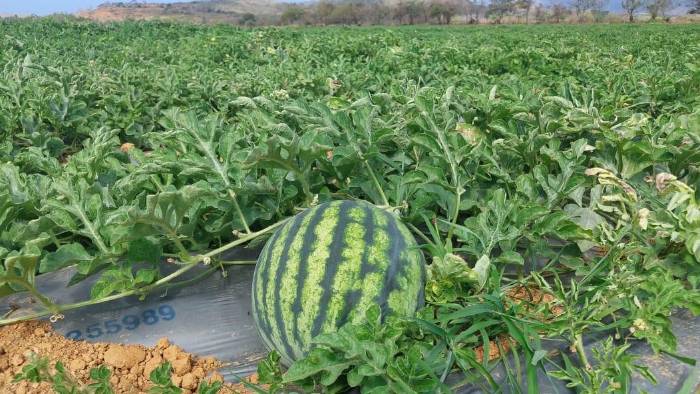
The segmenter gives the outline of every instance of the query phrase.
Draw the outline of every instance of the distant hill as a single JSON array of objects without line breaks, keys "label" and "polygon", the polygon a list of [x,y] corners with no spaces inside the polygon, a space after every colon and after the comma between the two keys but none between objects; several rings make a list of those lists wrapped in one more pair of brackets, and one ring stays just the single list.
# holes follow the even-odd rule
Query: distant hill
[{"label": "distant hill", "polygon": [[210,0],[208,1],[198,1],[175,3],[150,3],[120,2],[104,3],[94,9],[78,12],[77,16],[99,21],[118,21],[132,19],[153,19],[191,21],[210,23],[225,23],[238,22],[244,14],[254,14],[258,20],[262,20],[279,15],[283,12],[284,5],[273,0]]},{"label": "distant hill", "polygon": [[[314,4],[316,0],[200,0],[196,1],[174,3],[120,2],[105,3],[92,10],[88,10],[77,13],[78,16],[98,21],[118,21],[132,19],[148,19],[172,20],[205,23],[241,23],[247,22],[262,25],[277,23],[284,10],[292,3],[308,5]],[[624,11],[621,6],[621,0],[606,0],[603,9],[613,14],[622,15]],[[546,6],[560,3],[569,4],[572,0],[535,0],[535,2]],[[687,13],[687,7],[678,6],[674,9],[669,11],[667,15],[682,15]],[[402,0],[384,0],[385,5],[397,6]],[[640,8],[638,12],[641,15],[645,13],[645,8]],[[251,14],[255,16],[254,20],[250,20],[250,15],[245,14]],[[483,0],[487,5],[491,0]]]}]

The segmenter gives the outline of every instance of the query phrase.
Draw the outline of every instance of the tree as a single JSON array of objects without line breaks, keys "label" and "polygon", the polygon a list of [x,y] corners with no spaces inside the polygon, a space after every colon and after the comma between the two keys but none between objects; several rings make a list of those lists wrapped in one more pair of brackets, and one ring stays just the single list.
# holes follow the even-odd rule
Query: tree
[{"label": "tree", "polygon": [[537,4],[534,8],[534,14],[535,22],[538,24],[545,23],[547,18],[546,11],[545,7],[540,4]]},{"label": "tree", "polygon": [[406,2],[402,2],[397,5],[396,10],[397,11],[395,15],[400,15],[399,21],[403,20],[404,17],[407,17],[410,25],[413,25],[419,16],[425,14],[423,3],[419,2],[415,0],[411,0]]},{"label": "tree", "polygon": [[689,14],[700,14],[700,0],[689,0],[689,5],[690,7]]},{"label": "tree", "polygon": [[280,17],[280,22],[283,24],[293,24],[302,21],[305,15],[305,10],[298,6],[291,5],[287,7]]},{"label": "tree", "polygon": [[517,0],[516,7],[523,10],[525,15],[525,23],[529,25],[529,18],[530,10],[534,4],[534,0]]},{"label": "tree", "polygon": [[504,16],[513,12],[516,6],[515,2],[511,0],[492,0],[487,10],[486,15],[488,17],[493,17],[496,24],[500,24]]},{"label": "tree", "polygon": [[460,4],[462,9],[463,14],[465,17],[465,23],[471,23],[471,16],[474,10],[476,4],[471,0],[461,0]]},{"label": "tree", "polygon": [[330,15],[332,14],[335,7],[334,4],[328,1],[322,0],[317,3],[315,11],[316,18],[318,23],[324,24],[328,24]]},{"label": "tree", "polygon": [[487,8],[486,3],[485,5],[485,0],[479,0],[479,5],[475,4],[475,17],[477,23],[479,23],[480,18],[481,20],[481,15],[485,15]]},{"label": "tree", "polygon": [[402,24],[404,19],[406,15],[406,8],[403,3],[398,3],[393,9],[391,15],[393,20],[398,24]]},{"label": "tree", "polygon": [[437,19],[438,24],[442,24],[443,5],[441,3],[433,2],[428,6],[428,12],[430,17],[436,19]]},{"label": "tree", "polygon": [[[581,22],[585,19],[586,15],[589,11],[595,15],[603,10],[606,0],[572,0],[572,6],[579,22]],[[636,1],[642,1],[640,0],[633,0]]]},{"label": "tree", "polygon": [[594,22],[599,23],[603,22],[608,15],[609,15],[609,11],[605,10],[593,10],[592,13],[593,18]]},{"label": "tree", "polygon": [[381,1],[378,1],[366,7],[367,16],[366,20],[371,20],[372,24],[378,25],[383,24],[388,17],[389,17],[391,13],[391,9]]},{"label": "tree", "polygon": [[457,12],[457,4],[451,1],[445,1],[443,4],[443,11],[442,16],[445,22],[445,24],[449,25],[450,24],[452,19]]},{"label": "tree", "polygon": [[256,17],[254,14],[250,13],[245,13],[243,14],[242,14],[238,21],[239,24],[245,26],[251,26],[255,25],[256,21]]},{"label": "tree", "polygon": [[666,13],[673,5],[672,0],[648,0],[646,4],[646,8],[650,15],[651,20],[655,21],[658,16],[665,17]]},{"label": "tree", "polygon": [[[461,0],[461,4],[462,12],[465,17],[465,23],[474,24],[479,23],[481,16],[486,8],[482,0],[480,0],[477,4],[477,0]],[[455,12],[457,12],[458,5],[455,2]]]},{"label": "tree", "polygon": [[579,22],[583,21],[585,14],[589,9],[590,0],[573,0],[572,2],[572,6]]},{"label": "tree", "polygon": [[335,24],[360,24],[361,20],[361,5],[349,1],[347,2],[337,3],[328,18],[329,22]]},{"label": "tree", "polygon": [[450,2],[444,1],[439,2],[432,2],[428,7],[428,15],[438,21],[438,24],[450,24],[453,16],[456,14],[457,8],[455,4]]},{"label": "tree", "polygon": [[591,11],[594,15],[594,18],[598,15],[604,14],[604,10],[606,3],[607,5],[607,0],[589,0],[589,6]]},{"label": "tree", "polygon": [[551,20],[556,23],[560,23],[561,21],[565,20],[568,15],[570,14],[570,11],[565,5],[558,3],[554,4],[551,8]]},{"label": "tree", "polygon": [[634,15],[636,11],[640,8],[641,8],[642,4],[641,0],[622,0],[621,4],[623,8],[627,12],[628,16],[629,22],[634,22]]}]

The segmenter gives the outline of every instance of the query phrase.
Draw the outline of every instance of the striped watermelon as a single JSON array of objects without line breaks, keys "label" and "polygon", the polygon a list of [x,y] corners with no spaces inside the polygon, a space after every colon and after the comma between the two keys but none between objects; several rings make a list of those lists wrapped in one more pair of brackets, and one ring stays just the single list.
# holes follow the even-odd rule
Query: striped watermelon
[{"label": "striped watermelon", "polygon": [[425,267],[422,255],[411,233],[394,215],[363,201],[333,201],[303,211],[275,232],[265,246],[257,262],[253,283],[253,315],[260,334],[269,349],[278,351],[287,365],[303,356],[309,350],[311,338],[321,333],[333,331],[348,321],[356,321],[371,304],[379,304],[384,316],[388,314],[412,315],[424,302]]}]

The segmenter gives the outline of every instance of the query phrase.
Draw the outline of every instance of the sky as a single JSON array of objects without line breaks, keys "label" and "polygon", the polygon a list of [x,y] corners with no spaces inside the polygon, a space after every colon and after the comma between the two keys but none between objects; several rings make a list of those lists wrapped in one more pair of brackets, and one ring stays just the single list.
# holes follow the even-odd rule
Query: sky
[{"label": "sky", "polygon": [[[0,0],[0,15],[16,14],[19,15],[46,15],[54,13],[72,13],[81,10],[94,8],[100,4],[108,0]],[[159,0],[156,2],[165,3],[179,2],[184,0]]]}]

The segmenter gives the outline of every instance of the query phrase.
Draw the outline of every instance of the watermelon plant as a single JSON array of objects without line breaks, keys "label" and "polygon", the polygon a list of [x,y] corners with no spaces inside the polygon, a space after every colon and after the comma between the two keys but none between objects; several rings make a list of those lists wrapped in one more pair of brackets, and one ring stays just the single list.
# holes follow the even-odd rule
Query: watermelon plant
[{"label": "watermelon plant", "polygon": [[[339,390],[356,386],[367,392],[447,392],[471,383],[489,391],[512,389],[539,392],[538,372],[576,387],[615,392],[629,388],[632,372],[646,371],[643,362],[624,352],[637,341],[686,361],[673,334],[671,313],[681,308],[700,313],[700,207],[700,93],[700,30],[694,25],[547,26],[254,29],[155,22],[93,24],[82,20],[0,19],[0,238],[0,297],[26,291],[43,307],[35,313],[7,310],[0,325],[40,317],[60,318],[64,311],[131,296],[144,297],[179,283],[180,276],[198,266],[210,273],[241,262],[220,258],[227,249],[269,242],[257,269],[255,308],[265,339],[292,365],[284,372],[274,351],[260,367],[272,390]],[[389,285],[362,288],[359,303],[349,303],[327,291],[336,289],[352,299],[351,283],[322,284],[318,306],[303,312],[296,303],[304,299],[304,265],[321,266],[331,280],[350,267],[341,256],[357,260],[357,250],[338,245],[313,248],[329,258],[303,258],[306,237],[347,237],[371,231],[408,246],[409,277],[387,275]],[[372,217],[391,219],[399,233],[375,227],[317,234],[318,225],[303,224],[330,207],[364,207],[371,203]],[[40,293],[36,277],[73,266],[70,284],[96,278],[90,298],[73,304]],[[392,290],[395,281],[406,281],[404,306],[393,308],[391,300],[368,309],[361,299]],[[613,337],[591,355],[583,350],[586,335]],[[425,269],[425,289],[416,289],[415,276]],[[498,383],[492,370],[504,367],[506,380]],[[383,260],[387,269],[405,258]],[[423,291],[425,306],[412,315],[419,303]]]}]

